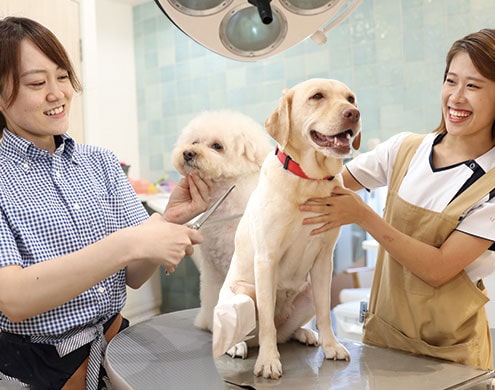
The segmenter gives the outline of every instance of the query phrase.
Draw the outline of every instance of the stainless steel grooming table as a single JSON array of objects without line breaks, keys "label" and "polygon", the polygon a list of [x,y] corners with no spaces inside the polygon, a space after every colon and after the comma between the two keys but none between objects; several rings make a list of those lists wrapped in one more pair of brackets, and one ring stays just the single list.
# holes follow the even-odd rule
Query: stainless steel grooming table
[{"label": "stainless steel grooming table", "polygon": [[348,340],[342,340],[352,355],[350,362],[326,360],[321,348],[305,346],[293,341],[279,346],[284,373],[280,380],[272,380],[254,377],[253,371],[257,349],[251,349],[247,360],[233,359],[226,355],[214,360],[211,354],[211,333],[194,328],[193,321],[199,309],[191,309],[161,315],[129,327],[117,335],[108,346],[105,362],[109,376],[116,389],[170,389],[174,390],[219,389],[267,389],[278,388],[286,390],[295,389],[345,389],[390,390],[405,389],[409,390],[470,389],[484,390],[489,388],[488,383],[495,375],[495,371],[485,371],[444,361],[371,346]]}]

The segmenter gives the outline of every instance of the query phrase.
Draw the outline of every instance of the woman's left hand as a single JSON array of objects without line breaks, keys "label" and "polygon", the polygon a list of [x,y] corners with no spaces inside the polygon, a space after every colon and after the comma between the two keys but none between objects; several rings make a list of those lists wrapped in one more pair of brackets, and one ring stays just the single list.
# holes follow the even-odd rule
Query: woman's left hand
[{"label": "woman's left hand", "polygon": [[359,224],[365,215],[365,212],[368,207],[358,194],[351,190],[340,187],[335,187],[330,197],[312,198],[299,207],[301,211],[308,211],[319,215],[304,218],[303,225],[318,224],[322,224],[321,226],[311,231],[311,235],[315,235],[343,225],[355,223]]},{"label": "woman's left hand", "polygon": [[183,224],[189,221],[207,209],[211,201],[210,192],[210,184],[201,178],[196,174],[193,173],[180,180],[179,182],[171,194],[166,208],[163,215],[167,221],[179,224]]}]

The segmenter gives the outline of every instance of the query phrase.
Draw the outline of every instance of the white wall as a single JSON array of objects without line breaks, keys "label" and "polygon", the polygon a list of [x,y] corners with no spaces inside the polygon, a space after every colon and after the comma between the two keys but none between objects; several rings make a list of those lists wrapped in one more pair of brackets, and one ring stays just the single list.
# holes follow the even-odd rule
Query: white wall
[{"label": "white wall", "polygon": [[[113,150],[121,160],[131,165],[130,176],[140,178],[135,76],[132,7],[141,0],[81,0],[82,73],[85,134],[85,143],[103,146]],[[161,284],[158,270],[153,277],[138,290],[128,289],[127,303],[122,314],[134,324],[159,313],[161,304]]]},{"label": "white wall", "polygon": [[485,306],[489,323],[490,323],[490,327],[495,329],[495,274],[491,274],[491,275],[484,279],[483,281],[487,290],[488,295],[490,300]]},{"label": "white wall", "polygon": [[130,175],[134,178],[140,178],[136,94],[133,35],[132,2],[123,0],[81,0],[81,14],[82,58],[84,116],[85,130],[85,142],[106,147],[114,151],[121,161],[131,165]]}]

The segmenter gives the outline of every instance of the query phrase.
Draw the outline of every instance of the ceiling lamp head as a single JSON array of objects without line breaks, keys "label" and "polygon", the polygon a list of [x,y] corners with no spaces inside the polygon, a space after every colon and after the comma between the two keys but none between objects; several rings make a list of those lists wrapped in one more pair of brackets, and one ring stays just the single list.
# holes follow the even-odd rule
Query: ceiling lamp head
[{"label": "ceiling lamp head", "polygon": [[290,11],[296,14],[301,15],[313,15],[321,13],[326,11],[336,6],[341,1],[335,0],[330,1],[326,0],[281,0],[282,5]]},{"label": "ceiling lamp head", "polygon": [[234,9],[225,15],[220,24],[219,31],[220,40],[226,49],[230,51],[231,55],[245,59],[262,57],[264,55],[274,51],[283,41],[287,34],[287,21],[283,13],[277,7],[270,11],[271,21],[267,24],[261,19],[258,11],[253,7],[247,4]]},{"label": "ceiling lamp head", "polygon": [[228,1],[222,0],[177,0],[168,2],[172,6],[179,11],[187,15],[194,16],[205,16],[213,14],[221,11],[229,6],[232,2],[232,0]]},{"label": "ceiling lamp head", "polygon": [[[352,10],[343,17],[341,12],[338,23],[346,17],[360,4],[362,0],[155,0],[156,4],[173,23],[187,35],[203,46],[219,54],[232,59],[244,61],[254,61],[274,55],[296,44],[315,33],[323,25],[328,22],[343,9]],[[331,28],[335,27],[335,22],[331,27],[319,32],[324,34]]]}]

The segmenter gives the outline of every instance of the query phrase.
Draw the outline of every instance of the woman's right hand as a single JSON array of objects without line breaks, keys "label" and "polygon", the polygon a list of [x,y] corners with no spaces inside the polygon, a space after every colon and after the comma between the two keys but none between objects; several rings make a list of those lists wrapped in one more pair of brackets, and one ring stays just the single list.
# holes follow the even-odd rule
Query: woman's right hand
[{"label": "woman's right hand", "polygon": [[133,241],[133,251],[135,260],[147,260],[157,265],[161,265],[169,272],[174,272],[181,260],[186,256],[190,256],[194,253],[193,245],[202,243],[204,239],[200,232],[185,225],[181,225],[168,222],[159,214],[155,213],[148,218],[145,222],[137,226],[130,228],[134,236]]},{"label": "woman's right hand", "polygon": [[353,191],[342,187],[335,187],[332,192],[331,196],[327,197],[313,198],[309,199],[298,208],[302,211],[314,213],[315,215],[304,218],[303,225],[319,224],[320,226],[312,230],[311,235],[323,233],[331,229],[337,228],[343,225],[355,223],[361,225],[368,215],[374,211],[364,202],[360,196]]}]

